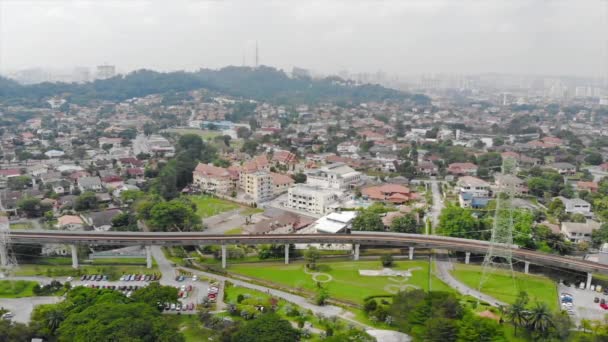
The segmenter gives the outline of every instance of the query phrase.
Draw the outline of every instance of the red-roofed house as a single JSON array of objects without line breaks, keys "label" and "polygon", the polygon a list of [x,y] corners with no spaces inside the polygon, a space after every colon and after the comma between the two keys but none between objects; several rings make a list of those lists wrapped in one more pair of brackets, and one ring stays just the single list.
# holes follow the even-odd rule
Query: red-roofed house
[{"label": "red-roofed house", "polygon": [[466,163],[455,163],[449,164],[448,168],[447,170],[449,174],[456,175],[469,175],[474,176],[477,174],[478,166],[474,164],[469,162],[464,162]]},{"label": "red-roofed house", "polygon": [[401,204],[406,202],[417,198],[417,194],[410,191],[410,189],[404,186],[396,184],[386,184],[379,186],[374,186],[362,189],[362,195],[367,197],[372,200],[395,203],[396,204]]},{"label": "red-roofed house", "polygon": [[287,192],[290,186],[295,183],[294,179],[293,179],[289,176],[277,173],[271,173],[272,180],[273,186],[273,194],[276,196],[281,194]]},{"label": "red-roofed house", "polygon": [[297,162],[297,158],[295,154],[288,151],[282,150],[278,151],[273,152],[272,161],[273,162],[280,165],[289,166],[295,165]]},{"label": "red-roofed house", "polygon": [[584,190],[592,192],[597,192],[598,190],[598,183],[594,182],[579,181],[578,183],[577,181],[577,190],[579,191]]},{"label": "red-roofed house", "polygon": [[208,192],[226,194],[234,188],[230,173],[227,169],[214,166],[211,164],[207,164],[199,163],[193,172],[193,184],[198,187],[203,191]]},{"label": "red-roofed house", "polygon": [[269,171],[270,167],[270,165],[266,155],[259,155],[261,156],[257,156],[243,164],[242,169],[243,173],[244,172]]},{"label": "red-roofed house", "polygon": [[20,176],[21,172],[20,173],[20,169],[3,169],[1,170],[0,171],[0,188],[6,188],[7,186],[8,179],[13,177]]}]

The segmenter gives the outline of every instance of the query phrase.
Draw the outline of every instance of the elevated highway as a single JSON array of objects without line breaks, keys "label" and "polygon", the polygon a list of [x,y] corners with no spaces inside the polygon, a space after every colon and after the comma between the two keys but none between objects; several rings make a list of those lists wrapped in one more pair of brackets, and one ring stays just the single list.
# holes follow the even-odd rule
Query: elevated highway
[{"label": "elevated highway", "polygon": [[[491,245],[484,241],[428,235],[370,232],[354,232],[350,234],[279,234],[257,235],[210,235],[203,232],[166,233],[162,232],[93,232],[27,230],[29,231],[11,231],[9,235],[11,243],[47,243],[68,244],[74,246],[80,244],[139,245],[149,246],[154,245],[166,246],[185,245],[222,245],[223,266],[227,255],[225,245],[234,244],[299,244],[328,243],[353,244],[355,248],[355,258],[358,259],[359,245],[370,245],[405,248],[409,246],[411,258],[414,248],[437,248],[468,253],[485,253]],[[513,246],[506,246],[494,247],[511,249],[513,258],[526,263],[526,271],[529,264],[544,265],[582,272],[608,274],[608,265],[593,262],[579,259],[523,249]],[[73,261],[77,268],[77,261],[73,252]],[[288,254],[285,261],[288,262]]]}]

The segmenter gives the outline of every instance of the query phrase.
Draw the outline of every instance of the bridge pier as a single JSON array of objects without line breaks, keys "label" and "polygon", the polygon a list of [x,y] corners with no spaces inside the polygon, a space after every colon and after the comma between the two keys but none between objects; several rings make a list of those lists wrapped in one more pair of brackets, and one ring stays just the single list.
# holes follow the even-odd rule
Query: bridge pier
[{"label": "bridge pier", "polygon": [[409,260],[413,260],[414,256],[414,247],[409,247]]},{"label": "bridge pier", "polygon": [[354,244],[354,260],[357,261],[359,260],[360,252],[359,253],[360,245],[361,244]]},{"label": "bridge pier", "polygon": [[79,267],[78,262],[77,246],[75,245],[70,245],[72,260],[72,268],[76,269]]},{"label": "bridge pier", "polygon": [[227,249],[226,245],[221,245],[221,252],[222,264],[222,268],[225,269],[226,267],[226,259]]},{"label": "bridge pier", "polygon": [[524,272],[525,274],[529,274],[529,268],[530,262],[526,261],[524,265]]},{"label": "bridge pier", "polygon": [[8,258],[7,247],[5,243],[0,243],[0,267],[7,267],[8,265]]},{"label": "bridge pier", "polygon": [[152,268],[152,259],[151,246],[147,245],[146,247],[145,245],[146,255],[146,265],[148,269]]},{"label": "bridge pier", "polygon": [[590,289],[591,287],[592,277],[592,273],[587,273],[587,276],[586,289]]},{"label": "bridge pier", "polygon": [[286,265],[289,264],[289,244],[285,244],[285,252],[284,250],[285,256],[285,263]]},{"label": "bridge pier", "polygon": [[466,252],[465,255],[465,264],[469,264],[470,260],[470,256],[471,254],[470,252]]}]

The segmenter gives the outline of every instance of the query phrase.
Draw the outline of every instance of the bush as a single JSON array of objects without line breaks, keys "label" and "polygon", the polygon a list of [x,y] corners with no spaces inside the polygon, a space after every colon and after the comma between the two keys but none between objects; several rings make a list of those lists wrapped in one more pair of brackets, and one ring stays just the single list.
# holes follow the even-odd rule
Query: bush
[{"label": "bush", "polygon": [[239,303],[240,304],[245,298],[243,294],[239,294],[237,297],[237,303]]},{"label": "bush", "polygon": [[365,301],[363,309],[365,310],[363,311],[369,314],[369,313],[375,311],[378,306],[377,302],[373,299]]},{"label": "bush", "polygon": [[393,264],[393,259],[392,255],[388,254],[389,255],[382,255],[381,258],[381,262],[383,267],[391,267]]}]

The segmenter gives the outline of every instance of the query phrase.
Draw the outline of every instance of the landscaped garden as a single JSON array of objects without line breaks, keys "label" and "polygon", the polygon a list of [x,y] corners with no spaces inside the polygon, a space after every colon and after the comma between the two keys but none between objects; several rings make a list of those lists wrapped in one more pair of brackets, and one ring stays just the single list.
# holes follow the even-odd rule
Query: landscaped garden
[{"label": "landscaped garden", "polygon": [[37,282],[20,280],[14,281],[6,280],[2,280],[0,283],[0,298],[12,298],[29,297],[34,296],[34,288],[37,284]]},{"label": "landscaped garden", "polygon": [[433,291],[454,291],[431,273],[429,280],[429,264],[425,261],[397,261],[391,269],[399,271],[411,270],[411,277],[393,276],[363,276],[359,274],[359,270],[382,270],[381,261],[339,261],[331,262],[319,261],[315,271],[305,270],[304,262],[297,262],[287,265],[280,263],[266,263],[262,266],[258,263],[236,264],[229,265],[228,271],[264,281],[274,283],[282,287],[311,292],[316,291],[318,282],[322,284],[328,291],[331,298],[348,301],[359,304],[368,296],[393,294],[401,290],[416,288],[428,289],[430,283]]},{"label": "landscaped garden", "polygon": [[[515,272],[515,279],[511,278],[510,272],[498,269],[495,273],[491,274],[481,289],[482,292],[508,304],[514,303],[520,291],[523,291],[527,293],[531,301],[537,301],[546,303],[552,311],[558,309],[557,302],[558,297],[556,283],[552,280],[546,277]],[[455,268],[452,273],[455,278],[473,289],[478,289],[480,280],[482,275],[482,267],[475,265],[454,264]]]}]

